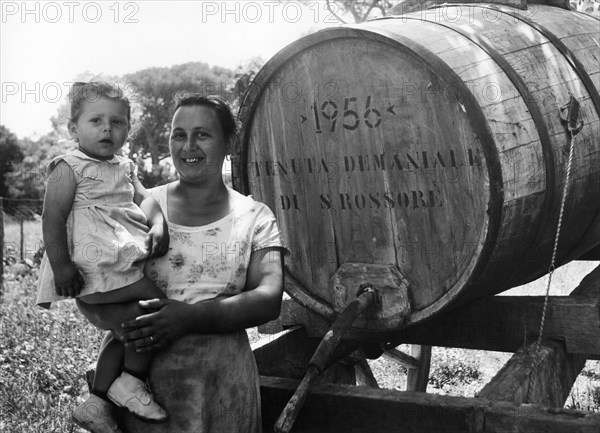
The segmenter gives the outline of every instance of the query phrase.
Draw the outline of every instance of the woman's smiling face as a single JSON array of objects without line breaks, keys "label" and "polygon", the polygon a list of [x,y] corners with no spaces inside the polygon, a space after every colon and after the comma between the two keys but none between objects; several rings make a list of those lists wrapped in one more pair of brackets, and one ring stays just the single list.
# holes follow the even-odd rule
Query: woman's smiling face
[{"label": "woman's smiling face", "polygon": [[223,164],[227,151],[227,145],[221,124],[216,113],[212,108],[200,105],[184,106],[177,109],[172,120],[170,140],[169,139],[170,151],[174,166],[179,175],[181,181],[202,181],[216,175],[221,177]]}]

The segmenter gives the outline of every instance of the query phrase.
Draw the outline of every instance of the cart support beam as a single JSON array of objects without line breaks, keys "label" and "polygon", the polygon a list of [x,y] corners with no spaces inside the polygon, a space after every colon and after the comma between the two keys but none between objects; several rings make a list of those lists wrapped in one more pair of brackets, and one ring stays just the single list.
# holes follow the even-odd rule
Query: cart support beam
[{"label": "cart support beam", "polygon": [[535,343],[523,347],[510,359],[496,375],[479,393],[477,397],[498,401],[511,401],[517,403],[531,403],[549,407],[562,408],[569,394],[574,382],[584,366],[587,358],[583,355],[575,355],[567,354],[562,343],[555,341],[545,341],[537,350]]},{"label": "cart support beam", "polygon": [[[352,432],[357,433],[387,433],[401,429],[403,433],[440,432],[444,431],[488,433],[510,432],[517,433],[597,433],[600,429],[600,414],[544,408],[540,406],[507,402],[494,402],[481,398],[454,397],[416,392],[405,392],[375,388],[319,384],[312,387],[294,427],[294,433]],[[261,390],[264,432],[272,432],[273,424],[298,386],[299,380],[261,376]]]},{"label": "cart support beam", "polygon": [[[434,320],[399,331],[392,339],[394,346],[403,343],[497,351],[516,352],[526,343],[536,341],[544,302],[544,296],[495,296],[474,302],[469,305],[439,316]],[[567,353],[576,354],[585,354],[590,359],[600,359],[600,265],[582,280],[569,296],[550,296],[544,330],[544,338],[564,341]]]}]

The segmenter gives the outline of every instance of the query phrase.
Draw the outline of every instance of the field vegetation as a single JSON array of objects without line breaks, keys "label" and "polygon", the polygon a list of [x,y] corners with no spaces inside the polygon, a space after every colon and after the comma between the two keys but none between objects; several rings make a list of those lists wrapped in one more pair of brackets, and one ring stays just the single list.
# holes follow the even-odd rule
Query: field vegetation
[{"label": "field vegetation", "polygon": [[[19,252],[6,247],[19,244],[20,229],[17,223],[8,223],[5,230],[5,259],[4,282],[0,299],[0,431],[20,433],[55,433],[83,432],[70,421],[72,411],[87,395],[86,370],[93,365],[102,334],[83,319],[72,301],[61,302],[49,310],[43,310],[35,305],[37,268],[20,263]],[[511,354],[434,347],[428,392],[473,397],[509,358]],[[600,413],[600,361],[588,361],[573,388],[564,407]],[[381,388],[405,390],[406,370],[397,364],[381,358],[369,362]],[[37,243],[42,242],[38,222],[29,222],[24,229],[28,260],[33,258]],[[516,289],[525,292],[535,292],[545,288],[541,282],[534,287]],[[559,273],[556,281],[568,280],[570,285],[579,283],[576,279],[564,277]],[[253,328],[249,333],[252,342],[262,336]],[[580,273],[598,264],[584,266],[578,262]],[[568,288],[558,287],[558,291],[569,292]]]}]

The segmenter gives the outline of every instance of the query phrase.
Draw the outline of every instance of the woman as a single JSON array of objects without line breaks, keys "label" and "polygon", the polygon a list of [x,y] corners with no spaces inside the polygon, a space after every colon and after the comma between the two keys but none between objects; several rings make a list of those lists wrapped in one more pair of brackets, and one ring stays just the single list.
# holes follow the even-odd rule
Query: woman
[{"label": "woman", "polygon": [[236,122],[227,104],[218,97],[205,97],[195,94],[177,94],[170,139],[170,152],[180,180],[148,191],[158,201],[168,222],[171,243],[167,255],[147,262],[146,273],[169,298],[139,302],[148,313],[123,324],[125,343],[142,352],[160,350],[154,359],[149,382],[157,400],[170,414],[169,422],[154,426],[127,416],[121,424],[126,432],[252,433],[261,431],[260,400],[257,367],[244,329],[275,319],[279,314],[282,295],[282,241],[273,213],[265,206],[226,187],[222,178],[222,165],[237,136]]}]

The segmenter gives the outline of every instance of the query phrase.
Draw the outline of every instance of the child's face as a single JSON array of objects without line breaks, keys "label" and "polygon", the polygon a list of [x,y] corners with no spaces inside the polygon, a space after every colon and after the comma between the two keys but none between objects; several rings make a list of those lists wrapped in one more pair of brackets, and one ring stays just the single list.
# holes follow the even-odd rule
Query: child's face
[{"label": "child's face", "polygon": [[105,98],[101,98],[96,100],[91,100],[84,103],[80,114],[76,122],[69,122],[69,131],[72,137],[79,140],[79,149],[90,156],[100,159],[109,159],[123,147],[129,131],[129,124],[127,116],[127,107],[123,102],[115,101]]}]

